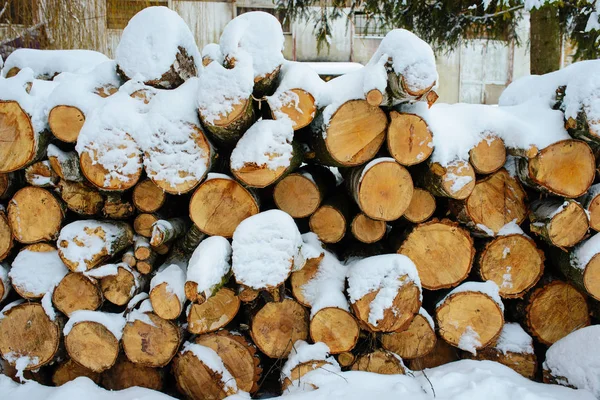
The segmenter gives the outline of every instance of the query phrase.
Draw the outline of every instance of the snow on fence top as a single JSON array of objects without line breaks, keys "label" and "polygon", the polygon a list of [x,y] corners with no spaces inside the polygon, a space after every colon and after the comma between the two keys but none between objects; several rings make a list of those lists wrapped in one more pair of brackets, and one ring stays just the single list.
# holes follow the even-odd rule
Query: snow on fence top
[{"label": "snow on fence top", "polygon": [[145,82],[159,80],[177,60],[177,55],[183,50],[186,56],[192,58],[197,71],[201,71],[201,57],[193,35],[188,26],[178,13],[166,7],[161,6],[145,8],[132,17],[124,30],[116,51],[116,60],[120,68],[127,77],[137,79]]},{"label": "snow on fence top", "polygon": [[103,54],[95,51],[85,50],[48,50],[28,49],[22,48],[14,51],[7,58],[1,75],[5,77],[11,69],[16,68],[21,69],[32,68],[34,78],[52,79],[54,76],[63,72],[82,73],[88,72],[98,65],[110,59]]}]

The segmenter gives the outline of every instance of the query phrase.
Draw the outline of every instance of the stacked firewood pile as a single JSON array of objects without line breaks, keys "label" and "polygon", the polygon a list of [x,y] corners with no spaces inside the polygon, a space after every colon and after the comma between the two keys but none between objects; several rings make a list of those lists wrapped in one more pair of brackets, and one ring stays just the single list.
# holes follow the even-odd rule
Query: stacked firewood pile
[{"label": "stacked firewood pile", "polygon": [[[135,16],[124,31],[114,62],[92,52],[17,51],[7,59],[0,82],[0,264],[0,354],[5,375],[59,385],[83,375],[110,389],[143,386],[195,399],[219,399],[241,391],[252,394],[315,389],[310,377],[320,370],[359,370],[393,375],[436,366],[464,357],[499,361],[531,379],[542,379],[541,362],[548,347],[577,329],[591,324],[600,295],[600,203],[600,186],[595,185],[595,151],[600,141],[595,112],[568,79],[541,79],[530,84],[555,86],[551,92],[537,96],[524,85],[506,90],[502,106],[435,105],[437,78],[432,48],[408,31],[391,31],[366,67],[326,83],[304,65],[283,60],[281,25],[267,13],[247,13],[228,24],[219,42],[199,52],[190,31],[177,14],[163,7],[149,7]],[[545,380],[565,382],[545,369]]]}]

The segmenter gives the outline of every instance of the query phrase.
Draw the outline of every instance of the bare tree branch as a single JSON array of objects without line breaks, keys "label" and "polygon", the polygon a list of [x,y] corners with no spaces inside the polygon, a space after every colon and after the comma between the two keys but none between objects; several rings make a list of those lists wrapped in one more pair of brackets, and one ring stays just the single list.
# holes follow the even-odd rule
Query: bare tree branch
[{"label": "bare tree branch", "polygon": [[0,11],[0,18],[1,18],[8,8],[8,2],[7,0],[4,4],[3,8]]}]

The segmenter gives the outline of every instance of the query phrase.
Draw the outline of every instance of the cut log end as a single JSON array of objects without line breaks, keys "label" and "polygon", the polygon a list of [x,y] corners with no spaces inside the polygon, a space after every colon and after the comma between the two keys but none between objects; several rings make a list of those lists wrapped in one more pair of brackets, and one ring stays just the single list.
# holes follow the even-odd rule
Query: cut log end
[{"label": "cut log end", "polygon": [[370,218],[363,213],[359,213],[352,221],[351,226],[351,231],[354,237],[361,242],[369,244],[376,242],[382,239],[386,232],[386,225],[385,221],[375,220]]},{"label": "cut log end", "polygon": [[138,210],[144,213],[152,213],[158,211],[164,203],[166,199],[166,195],[164,191],[149,179],[147,179],[137,184],[133,190],[132,199],[135,206]]},{"label": "cut log end", "polygon": [[100,287],[105,299],[111,303],[118,306],[122,306],[126,305],[135,293],[137,288],[136,278],[132,272],[120,266],[117,269],[117,275],[113,275],[104,277],[100,280]]},{"label": "cut log end", "polygon": [[48,123],[51,131],[56,138],[67,143],[75,143],[77,139],[85,121],[85,117],[82,111],[76,107],[72,106],[60,105],[51,109],[51,110],[48,116]]},{"label": "cut log end", "polygon": [[3,173],[14,171],[22,168],[34,161],[37,151],[36,146],[37,142],[35,133],[29,117],[16,101],[0,101],[0,142],[3,144],[0,147],[0,172]]},{"label": "cut log end", "polygon": [[434,329],[423,315],[417,314],[413,319],[407,329],[403,331],[397,332],[386,333],[382,335],[381,340],[382,347],[387,350],[397,354],[403,359],[413,359],[423,357],[429,354],[435,349],[437,338]]},{"label": "cut log end", "polygon": [[487,360],[497,362],[506,366],[512,369],[526,378],[534,380],[537,374],[537,359],[534,353],[520,353],[508,351],[504,352],[493,347],[489,347],[484,349],[478,350],[476,356],[466,352],[465,355],[468,358],[478,360]]},{"label": "cut log end", "polygon": [[17,192],[9,203],[8,208],[8,219],[14,238],[19,242],[28,244],[37,242],[54,240],[58,236],[64,216],[64,211],[59,201],[48,191],[44,189],[36,187],[25,187]]},{"label": "cut log end", "polygon": [[401,164],[405,166],[411,166],[423,162],[430,156],[433,151],[433,137],[426,123],[419,116],[411,114],[403,114],[391,110],[390,115],[391,121],[388,129],[387,138],[387,144],[390,154]]},{"label": "cut log end", "polygon": [[79,364],[95,372],[102,372],[112,367],[116,362],[119,352],[119,342],[107,327],[99,323],[91,321],[83,321],[74,324],[69,334],[64,337],[65,347],[70,357]]},{"label": "cut log end", "polygon": [[337,354],[351,351],[355,346],[358,340],[360,329],[358,324],[353,316],[347,311],[337,308],[323,308],[316,313],[312,318],[310,322],[310,336],[314,342],[324,342],[328,347],[331,354]]},{"label": "cut log end", "polygon": [[[10,253],[10,252],[13,247],[13,238],[12,231],[5,213],[0,211],[0,261],[4,260]],[[2,297],[0,294],[0,300]]]},{"label": "cut log end", "polygon": [[294,218],[304,218],[309,216],[315,212],[320,205],[322,200],[319,188],[311,179],[301,174],[294,173],[285,177],[279,182],[275,186],[273,194],[273,198],[278,208],[288,213]]},{"label": "cut log end", "polygon": [[60,386],[75,379],[79,377],[86,377],[92,380],[95,384],[100,385],[101,375],[81,366],[72,360],[70,359],[66,361],[59,364],[54,371],[52,377],[52,383],[56,386]]},{"label": "cut log end", "polygon": [[415,223],[421,223],[427,221],[432,216],[436,209],[436,203],[435,198],[431,193],[426,190],[418,188],[414,188],[410,204],[404,213],[403,217],[410,222]]},{"label": "cut log end", "polygon": [[163,282],[154,287],[149,294],[150,300],[155,313],[162,318],[168,320],[172,320],[179,317],[183,309],[183,301],[172,291],[167,282]]},{"label": "cut log end", "polygon": [[303,289],[304,285],[314,278],[318,271],[319,266],[325,254],[322,254],[316,258],[308,259],[303,268],[292,273],[290,279],[292,294],[297,301],[304,306],[309,307],[311,306],[305,296]]},{"label": "cut log end", "polygon": [[188,331],[195,334],[202,334],[216,331],[226,326],[238,313],[240,306],[240,300],[233,290],[226,288],[222,288],[213,296],[209,298],[201,304],[196,303],[192,303],[187,316],[188,326]]},{"label": "cut log end", "polygon": [[361,371],[389,375],[404,375],[406,372],[405,368],[401,360],[396,355],[384,350],[376,350],[376,351],[359,356],[350,369],[356,371]]},{"label": "cut log end", "polygon": [[128,359],[137,364],[149,367],[162,367],[167,365],[176,354],[180,343],[180,333],[179,329],[175,324],[160,317],[153,313],[146,313],[146,315],[153,325],[151,325],[141,320],[137,319],[126,324],[123,333],[122,342],[124,351]]},{"label": "cut log end", "polygon": [[[301,89],[292,89],[278,97],[282,104],[278,107],[268,96],[267,100],[270,106],[273,119],[277,119],[277,115],[281,113],[288,117],[292,122],[294,130],[298,130],[307,126],[312,122],[317,110],[316,103],[313,95]],[[282,97],[285,101],[281,102]]]},{"label": "cut log end", "polygon": [[485,138],[469,151],[470,157],[470,163],[478,174],[489,174],[495,172],[505,164],[506,158],[506,149],[503,140],[494,136],[490,136]]},{"label": "cut log end", "polygon": [[315,233],[323,243],[337,243],[344,237],[346,230],[346,220],[343,214],[336,208],[328,205],[323,205],[310,218],[309,223],[311,231]]},{"label": "cut log end", "polygon": [[[550,241],[557,247],[570,247],[580,242],[584,237],[588,230],[588,219],[585,211],[577,202],[570,202],[567,206],[556,215],[552,219],[547,229]],[[532,226],[532,231],[535,231],[535,226]]]},{"label": "cut log end", "polygon": [[597,254],[589,261],[583,273],[583,283],[587,293],[595,299],[600,301],[600,256]]},{"label": "cut log end", "polygon": [[414,371],[420,371],[429,368],[433,368],[459,360],[458,350],[454,347],[449,345],[446,341],[438,339],[435,344],[434,349],[427,355],[412,360],[408,360],[408,367]]},{"label": "cut log end", "polygon": [[61,312],[68,316],[75,311],[80,310],[96,310],[102,305],[102,293],[96,284],[81,273],[75,273],[71,272],[64,277],[54,290],[52,297],[53,304]]},{"label": "cut log end", "polygon": [[133,223],[133,228],[137,234],[146,238],[152,238],[152,233],[153,225],[160,219],[157,215],[148,213],[142,213],[137,215]]}]

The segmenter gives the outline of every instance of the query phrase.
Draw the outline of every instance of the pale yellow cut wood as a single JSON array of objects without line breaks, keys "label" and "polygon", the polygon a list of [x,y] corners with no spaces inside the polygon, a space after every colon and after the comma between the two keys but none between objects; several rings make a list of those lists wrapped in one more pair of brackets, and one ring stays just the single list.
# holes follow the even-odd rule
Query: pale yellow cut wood
[{"label": "pale yellow cut wood", "polygon": [[470,158],[470,163],[478,174],[489,174],[494,172],[501,168],[505,164],[506,158],[506,150],[504,142],[501,138],[493,136],[487,136],[481,141],[469,152]]},{"label": "pale yellow cut wood", "polygon": [[201,304],[196,303],[192,303],[187,317],[188,323],[188,331],[195,334],[202,334],[216,331],[226,326],[238,313],[240,306],[240,301],[233,290],[226,288],[222,288],[213,296]]},{"label": "pale yellow cut wood", "polygon": [[315,342],[321,342],[327,345],[331,354],[337,354],[344,352],[351,351],[355,346],[358,340],[360,329],[358,324],[352,314],[347,311],[333,307],[328,307],[320,310],[312,317],[309,328],[311,339]]},{"label": "pale yellow cut wood", "polygon": [[74,324],[69,334],[65,336],[64,341],[66,350],[71,358],[79,364],[95,372],[102,372],[112,367],[116,362],[119,352],[119,342],[107,327],[97,322],[89,321],[83,321]]},{"label": "pale yellow cut wood", "polygon": [[0,172],[4,173],[14,171],[23,168],[34,160],[36,156],[36,141],[34,130],[29,117],[16,101],[0,101],[0,143],[3,143],[0,147]]},{"label": "pale yellow cut wood", "polygon": [[154,223],[158,221],[160,217],[154,214],[148,213],[141,213],[136,216],[133,223],[133,227],[136,233],[141,236],[148,238],[152,237],[152,228]]},{"label": "pale yellow cut wood", "polygon": [[251,193],[236,181],[222,178],[216,178],[204,182],[197,188],[190,201],[190,218],[202,232],[211,235],[223,236],[227,238],[232,237],[234,231],[241,221],[259,212],[258,203]]},{"label": "pale yellow cut wood", "polygon": [[384,98],[382,92],[377,89],[373,89],[366,93],[366,100],[369,105],[374,106],[380,106],[382,103]]},{"label": "pale yellow cut wood", "polygon": [[108,390],[117,391],[126,389],[132,387],[140,387],[159,391],[163,389],[164,380],[162,371],[160,369],[147,367],[140,364],[132,363],[124,357],[120,357],[113,367],[103,373],[102,378],[102,386]]},{"label": "pale yellow cut wood", "polygon": [[552,218],[548,231],[550,239],[557,247],[570,247],[580,242],[584,237],[588,229],[588,220],[584,209],[577,202],[572,202]]},{"label": "pale yellow cut wood", "polygon": [[136,292],[137,287],[136,280],[132,272],[120,266],[117,269],[117,275],[112,275],[104,277],[100,279],[100,287],[104,297],[109,302],[118,306],[122,306],[126,305]]},{"label": "pale yellow cut wood", "polygon": [[406,371],[401,361],[393,354],[384,350],[375,350],[374,352],[360,355],[354,363],[351,368],[352,371],[361,371],[389,375],[395,375],[397,374],[404,375]]},{"label": "pale yellow cut wood", "polygon": [[291,215],[294,218],[304,218],[309,216],[315,212],[320,205],[322,200],[321,194],[319,188],[312,180],[301,174],[294,173],[285,177],[275,185],[273,193],[273,199],[277,207]]},{"label": "pale yellow cut wood", "polygon": [[142,320],[136,319],[127,323],[124,327],[122,341],[124,351],[128,359],[137,364],[152,367],[162,367],[167,365],[176,354],[181,341],[181,337],[179,327],[172,322],[164,319],[149,311],[146,315],[153,325],[148,324]]},{"label": "pale yellow cut wood", "polygon": [[413,223],[421,223],[426,221],[432,216],[436,209],[436,203],[435,198],[429,191],[415,187],[413,191],[413,195],[410,203],[403,215],[405,219]]},{"label": "pale yellow cut wood", "polygon": [[44,241],[50,241],[56,239],[59,233],[64,216],[64,212],[62,207],[58,200],[48,191],[44,189],[36,187],[24,187],[15,194],[8,205],[8,219],[14,239],[22,243],[34,243]]},{"label": "pale yellow cut wood", "polygon": [[85,121],[85,115],[81,110],[73,106],[59,105],[51,109],[48,118],[48,123],[51,131],[55,137],[64,142],[71,143],[75,143],[77,139]]},{"label": "pale yellow cut wood", "polygon": [[346,230],[346,220],[343,214],[337,209],[329,205],[323,205],[310,217],[309,223],[311,231],[315,233],[323,243],[337,243],[344,237]]},{"label": "pale yellow cut wood", "polygon": [[140,212],[147,213],[152,213],[158,211],[162,206],[166,199],[166,193],[150,179],[146,179],[146,180],[139,182],[134,188],[132,195],[132,199],[135,206]]},{"label": "pale yellow cut wood", "polygon": [[590,228],[598,232],[600,231],[600,196],[596,196],[590,203],[587,208],[589,215],[589,222]]},{"label": "pale yellow cut wood", "polygon": [[232,169],[233,175],[239,180],[248,186],[258,188],[263,188],[270,185],[278,180],[283,175],[287,168],[283,166],[273,170],[263,165],[257,165],[254,163],[249,163],[238,169]]},{"label": "pale yellow cut wood", "polygon": [[402,331],[396,332],[386,333],[381,336],[381,343],[383,348],[397,354],[403,359],[413,359],[426,356],[435,349],[437,338],[434,330],[425,317],[418,313],[413,319],[407,329]]},{"label": "pale yellow cut wood", "polygon": [[183,310],[182,301],[178,296],[169,286],[168,282],[163,282],[156,286],[150,291],[149,296],[153,308],[155,313],[162,318],[169,320],[172,320],[179,317]]},{"label": "pale yellow cut wood", "polygon": [[224,115],[219,115],[219,117],[212,122],[212,125],[219,127],[226,127],[230,125],[244,115],[245,111],[248,106],[248,99],[244,99],[243,101],[236,103],[231,106],[231,111]]},{"label": "pale yellow cut wood", "polygon": [[101,291],[94,281],[80,273],[70,272],[62,279],[53,292],[52,299],[54,306],[65,315],[70,316],[72,312],[79,310],[97,310],[102,304],[103,300]]},{"label": "pale yellow cut wood", "polygon": [[387,142],[388,150],[393,158],[401,164],[405,166],[409,166],[417,164],[424,161],[430,156],[433,151],[433,137],[425,121],[417,115],[400,113],[396,111],[390,111],[390,122],[387,133]]},{"label": "pale yellow cut wood", "polygon": [[600,301],[600,257],[597,253],[588,263],[586,267],[583,274],[583,283],[586,290],[594,299]]},{"label": "pale yellow cut wood", "polygon": [[90,370],[78,364],[72,360],[68,359],[57,366],[52,375],[52,383],[56,386],[60,386],[75,379],[79,377],[86,377],[92,380],[95,384],[99,384],[101,379],[101,375]]},{"label": "pale yellow cut wood", "polygon": [[[13,246],[13,237],[11,229],[7,218],[5,212],[0,212],[0,261],[4,260],[10,253]],[[0,298],[2,298],[1,294]]]},{"label": "pale yellow cut wood", "polygon": [[353,218],[351,225],[351,232],[356,239],[366,244],[377,242],[384,237],[386,230],[386,225],[385,221],[371,219],[363,213],[359,213]]},{"label": "pale yellow cut wood", "polygon": [[304,90],[295,88],[297,89],[290,89],[291,95],[282,95],[278,98],[280,102],[282,98],[290,99],[275,110],[276,105],[271,97],[267,97],[267,101],[271,109],[271,114],[273,119],[277,119],[277,113],[284,113],[292,122],[293,127],[295,131],[307,126],[312,122],[317,110],[316,103],[313,95]]}]

